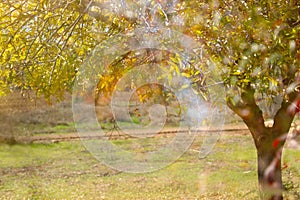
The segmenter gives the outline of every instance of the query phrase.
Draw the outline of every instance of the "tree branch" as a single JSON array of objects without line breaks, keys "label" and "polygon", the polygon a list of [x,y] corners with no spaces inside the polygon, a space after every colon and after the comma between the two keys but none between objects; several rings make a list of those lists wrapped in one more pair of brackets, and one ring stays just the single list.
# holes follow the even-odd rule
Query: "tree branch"
[{"label": "tree branch", "polygon": [[227,104],[229,108],[239,116],[240,116],[247,126],[256,142],[257,142],[262,135],[263,135],[266,130],[266,128],[264,124],[264,120],[262,111],[256,103],[254,95],[255,91],[250,85],[244,89],[241,93],[241,98],[238,102],[234,103],[231,98],[231,97],[227,98]]},{"label": "tree branch", "polygon": [[294,82],[289,86],[293,88],[288,90],[286,95],[287,99],[282,101],[280,109],[277,112],[274,118],[274,124],[273,129],[274,127],[274,133],[276,132],[278,135],[288,133],[289,130],[292,122],[297,112],[293,111],[291,111],[291,106],[298,106],[298,103],[297,103],[300,99],[300,93],[298,88],[299,84],[300,83]]}]

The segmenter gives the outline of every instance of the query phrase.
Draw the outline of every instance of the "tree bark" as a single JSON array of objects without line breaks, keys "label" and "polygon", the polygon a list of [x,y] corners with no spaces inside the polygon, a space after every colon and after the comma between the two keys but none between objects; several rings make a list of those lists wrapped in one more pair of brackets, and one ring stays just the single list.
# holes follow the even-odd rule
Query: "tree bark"
[{"label": "tree bark", "polygon": [[283,198],[282,192],[283,190],[282,178],[281,163],[281,156],[282,148],[283,144],[279,146],[281,147],[275,149],[271,147],[267,147],[263,146],[257,148],[257,164],[259,188],[260,199],[263,200],[282,200]]}]

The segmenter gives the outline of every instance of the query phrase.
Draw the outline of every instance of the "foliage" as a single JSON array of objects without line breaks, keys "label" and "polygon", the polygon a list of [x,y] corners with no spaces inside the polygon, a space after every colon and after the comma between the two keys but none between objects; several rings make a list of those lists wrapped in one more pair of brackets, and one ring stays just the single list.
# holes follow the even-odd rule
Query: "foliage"
[{"label": "foliage", "polygon": [[[245,2],[241,1],[230,5],[231,9],[225,9],[219,14],[222,16],[219,27],[214,29],[219,32],[217,37],[212,44],[220,49],[216,49],[221,54],[222,63],[229,67],[227,72],[225,72],[225,84],[232,86],[237,86],[244,89],[250,86],[258,92],[267,95],[283,95],[291,83],[295,81],[295,76],[299,70],[299,61],[300,57],[299,44],[299,7],[298,3],[290,1],[272,1],[262,2],[258,4],[257,1],[249,1]],[[221,5],[221,7],[225,6],[225,8],[229,6]],[[222,30],[221,35],[218,30]]]},{"label": "foliage", "polygon": [[[0,21],[1,35],[0,40],[1,44],[0,49],[0,57],[1,67],[0,72],[1,76],[0,83],[0,94],[4,94],[12,90],[19,89],[23,92],[32,90],[36,92],[37,96],[43,95],[48,99],[52,96],[62,99],[64,91],[71,91],[73,81],[79,67],[86,56],[103,37],[112,34],[111,30],[115,30],[102,22],[98,22],[93,18],[86,14],[88,10],[78,1],[68,1],[44,0],[40,1],[34,0],[25,0],[21,1],[11,0],[0,1]],[[111,22],[107,21],[108,25]]]},{"label": "foliage", "polygon": [[[220,65],[225,85],[236,86],[242,89],[250,85],[260,93],[273,96],[282,95],[289,85],[296,80],[294,76],[299,69],[300,52],[299,47],[299,6],[297,1],[221,1],[148,1],[131,1],[122,9],[116,5],[109,6],[100,1],[62,1],[48,0],[38,1],[34,0],[22,1],[9,0],[0,3],[1,48],[1,78],[0,83],[1,95],[13,89],[34,90],[39,95],[43,94],[47,98],[54,96],[61,98],[64,91],[70,91],[75,76],[84,59],[93,49],[100,42],[120,32],[128,32],[136,27],[150,26],[155,27],[163,26],[183,32],[205,46],[216,65]],[[144,58],[139,60],[131,53],[121,58],[119,64],[133,67],[134,65],[153,62],[149,57],[149,51]],[[170,68],[178,71],[177,67],[180,63],[180,57],[173,55],[167,63]],[[113,75],[116,79],[124,73],[117,64],[113,63],[115,71]],[[113,78],[103,76],[101,80],[102,84],[100,88],[106,87]],[[192,69],[181,72],[184,76],[200,73]],[[133,12],[135,8],[140,8],[137,14]]]}]

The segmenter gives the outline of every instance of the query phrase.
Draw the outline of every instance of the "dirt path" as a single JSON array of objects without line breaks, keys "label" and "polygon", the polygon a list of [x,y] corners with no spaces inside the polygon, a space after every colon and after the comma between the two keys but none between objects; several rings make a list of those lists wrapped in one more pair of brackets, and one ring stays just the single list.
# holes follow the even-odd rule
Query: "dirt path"
[{"label": "dirt path", "polygon": [[[163,128],[160,132],[156,133],[151,132],[151,130],[133,130],[128,133],[127,134],[121,131],[117,130],[111,130],[106,131],[105,136],[111,139],[125,139],[137,137],[143,138],[155,135],[156,136],[162,136],[171,135],[180,132],[184,132],[188,133],[189,131],[186,127],[179,130],[176,128],[167,127],[169,128]],[[57,133],[41,135],[36,136],[32,136],[31,141],[34,142],[51,142],[53,143],[61,141],[83,140],[88,139],[93,139],[100,138],[99,134],[90,132],[92,133],[80,134],[75,132],[73,133],[60,133],[62,134]],[[221,129],[222,134],[248,134],[249,132],[246,126],[242,124],[230,124],[225,126]],[[215,133],[221,130],[210,128],[204,127],[197,130],[193,130],[191,131],[197,134],[202,134],[210,132]]]}]

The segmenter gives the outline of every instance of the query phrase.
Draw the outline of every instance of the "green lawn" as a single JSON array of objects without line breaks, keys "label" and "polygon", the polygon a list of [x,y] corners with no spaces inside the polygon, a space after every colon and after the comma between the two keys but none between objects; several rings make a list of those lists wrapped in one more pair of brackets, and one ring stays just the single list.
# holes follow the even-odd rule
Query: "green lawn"
[{"label": "green lawn", "polygon": [[[0,199],[127,199],[151,199],[155,200],[166,199],[233,199],[257,199],[256,155],[251,137],[247,135],[223,135],[213,151],[207,158],[199,160],[197,151],[202,141],[202,137],[197,137],[190,150],[174,163],[160,170],[154,172],[141,174],[132,174],[116,171],[103,165],[86,150],[79,141],[63,142],[52,144],[12,145],[0,145]],[[288,149],[284,154],[284,161],[289,166],[283,172],[285,186],[287,186],[286,199],[299,199],[300,195],[299,179],[300,175],[300,151]],[[126,146],[134,141],[126,140],[124,141],[115,141],[116,144]],[[156,142],[148,138],[147,143]]]}]

